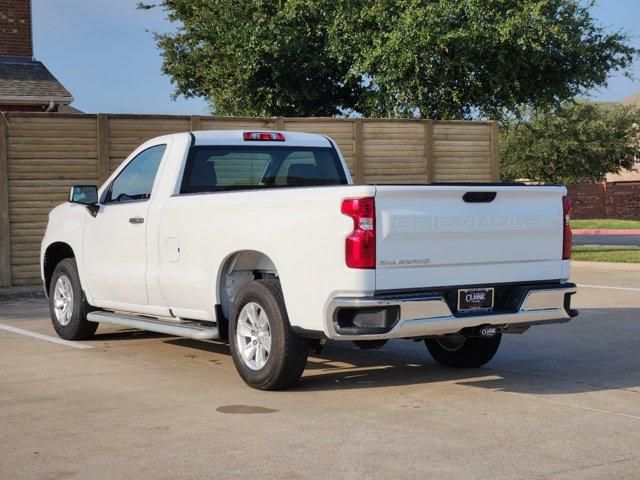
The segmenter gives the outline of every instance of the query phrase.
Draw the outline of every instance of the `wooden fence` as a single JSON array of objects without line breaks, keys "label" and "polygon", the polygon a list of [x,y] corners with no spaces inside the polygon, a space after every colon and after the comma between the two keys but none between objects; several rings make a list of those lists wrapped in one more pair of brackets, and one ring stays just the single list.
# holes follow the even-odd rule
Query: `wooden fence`
[{"label": "wooden fence", "polygon": [[261,129],[294,130],[322,133],[334,139],[342,150],[356,183],[420,183],[457,181],[486,182],[499,180],[498,137],[496,123],[490,122],[364,119],[308,118],[258,118],[142,115],[26,114],[12,113],[0,118],[0,287],[37,284],[39,280],[39,249],[49,210],[66,200],[69,187],[75,184],[102,184],[131,151],[144,141],[158,135],[189,130],[230,129]]}]

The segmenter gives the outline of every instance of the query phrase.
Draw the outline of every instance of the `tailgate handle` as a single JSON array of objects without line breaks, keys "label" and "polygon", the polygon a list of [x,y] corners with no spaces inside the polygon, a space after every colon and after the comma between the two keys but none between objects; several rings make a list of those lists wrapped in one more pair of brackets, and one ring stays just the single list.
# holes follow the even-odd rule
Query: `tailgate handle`
[{"label": "tailgate handle", "polygon": [[494,200],[496,196],[496,192],[487,192],[484,191],[480,192],[466,192],[463,196],[463,200],[468,203],[488,203]]}]

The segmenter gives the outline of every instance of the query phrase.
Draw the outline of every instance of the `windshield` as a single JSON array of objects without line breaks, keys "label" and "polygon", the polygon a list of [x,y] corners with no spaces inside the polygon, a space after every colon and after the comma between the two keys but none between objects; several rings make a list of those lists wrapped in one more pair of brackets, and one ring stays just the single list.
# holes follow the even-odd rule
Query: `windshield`
[{"label": "windshield", "polygon": [[336,151],[332,148],[301,147],[247,146],[193,146],[189,153],[181,187],[181,193],[211,192],[232,190],[332,185],[347,185],[347,180]]}]

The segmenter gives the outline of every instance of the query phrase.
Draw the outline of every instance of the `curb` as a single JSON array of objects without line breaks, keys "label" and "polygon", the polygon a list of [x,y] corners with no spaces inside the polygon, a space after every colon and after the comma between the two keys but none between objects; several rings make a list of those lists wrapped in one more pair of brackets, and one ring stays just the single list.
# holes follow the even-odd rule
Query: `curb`
[{"label": "curb", "polygon": [[0,288],[0,303],[32,299],[40,299],[44,298],[44,293],[42,287],[4,287]]},{"label": "curb", "polygon": [[572,229],[572,234],[575,235],[640,235],[640,229]]},{"label": "curb", "polygon": [[601,262],[579,261],[571,261],[571,268],[578,268],[576,269],[588,268],[596,270],[606,270],[629,271],[640,271],[640,264],[636,263],[608,262]]}]

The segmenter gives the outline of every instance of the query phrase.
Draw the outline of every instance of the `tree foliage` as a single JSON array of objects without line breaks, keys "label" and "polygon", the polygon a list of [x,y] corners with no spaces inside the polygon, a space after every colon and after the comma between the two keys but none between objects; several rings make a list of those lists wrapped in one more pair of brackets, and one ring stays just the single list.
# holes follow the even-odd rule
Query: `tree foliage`
[{"label": "tree foliage", "polygon": [[640,146],[640,110],[632,107],[592,103],[567,103],[557,110],[549,113],[535,112],[525,121],[514,121],[507,124],[501,135],[502,176],[505,181],[520,179],[557,183],[578,183],[585,180],[601,181],[607,173],[615,173],[633,167],[633,159]]},{"label": "tree foliage", "polygon": [[524,106],[550,107],[583,91],[606,82],[607,75],[612,69],[626,68],[633,58],[634,50],[627,45],[625,36],[619,32],[607,33],[597,25],[590,13],[591,4],[572,0],[461,0],[457,1],[369,0],[343,0],[338,38],[347,39],[336,47],[348,59],[356,51],[353,73],[371,77],[378,88],[365,113],[373,115],[411,115],[417,112],[421,117],[440,118],[467,118],[477,110],[480,115],[497,118],[505,111],[515,111]]},{"label": "tree foliage", "polygon": [[268,0],[165,0],[158,5],[165,9],[170,20],[181,25],[174,34],[154,34],[164,60],[162,69],[176,85],[176,94],[188,97],[203,97],[209,101],[213,112],[223,115],[235,115],[332,116],[353,108],[362,90],[359,76],[347,78],[351,65],[347,59],[339,59],[329,52],[328,25],[332,18],[331,1],[301,0],[284,1]]},{"label": "tree foliage", "polygon": [[477,115],[495,118],[527,107],[550,108],[588,89],[605,84],[608,74],[615,70],[626,70],[637,53],[623,33],[605,31],[590,14],[592,3],[579,0],[166,0],[157,3],[178,27],[175,33],[155,34],[164,59],[163,71],[171,77],[178,95],[205,97],[218,114],[277,115],[332,115],[351,111],[369,116],[392,117],[416,116],[440,119],[468,118]]}]

